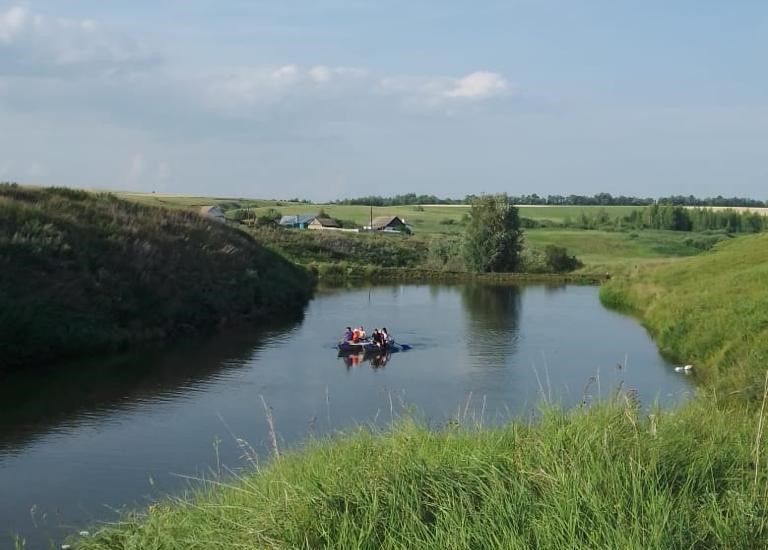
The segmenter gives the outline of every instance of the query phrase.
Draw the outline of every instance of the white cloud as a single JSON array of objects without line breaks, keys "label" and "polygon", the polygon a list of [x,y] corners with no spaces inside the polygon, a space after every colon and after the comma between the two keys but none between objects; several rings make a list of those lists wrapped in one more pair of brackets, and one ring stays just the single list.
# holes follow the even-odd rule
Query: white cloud
[{"label": "white cloud", "polygon": [[5,13],[0,13],[0,42],[9,43],[23,30],[26,25],[29,18],[29,14],[26,8],[19,6],[8,9]]},{"label": "white cloud", "polygon": [[208,104],[216,108],[229,112],[263,103],[272,103],[290,97],[310,98],[315,94],[365,94],[365,80],[368,72],[360,68],[338,67],[319,65],[307,68],[292,64],[275,67],[244,67],[232,69],[225,73],[217,72],[202,76],[202,87]]},{"label": "white cloud", "polygon": [[58,75],[87,70],[95,70],[100,74],[155,64],[159,61],[159,56],[134,38],[108,31],[91,19],[72,19],[52,17],[37,13],[24,6],[16,6],[0,12],[0,71],[9,74],[38,75]]},{"label": "white cloud", "polygon": [[406,98],[409,102],[432,107],[444,107],[448,101],[452,103],[459,100],[484,100],[501,94],[507,91],[510,87],[506,80],[499,74],[485,71],[478,71],[459,78],[454,78],[443,76],[399,76],[382,78],[379,83],[381,89],[384,93],[398,95]]},{"label": "white cloud", "polygon": [[477,71],[455,81],[452,87],[444,93],[446,97],[455,98],[480,99],[496,95],[505,91],[508,89],[508,83],[502,76],[497,73],[482,71]]},{"label": "white cloud", "polygon": [[330,81],[333,75],[332,69],[326,66],[316,66],[309,69],[308,73],[311,79],[316,83],[321,84]]}]

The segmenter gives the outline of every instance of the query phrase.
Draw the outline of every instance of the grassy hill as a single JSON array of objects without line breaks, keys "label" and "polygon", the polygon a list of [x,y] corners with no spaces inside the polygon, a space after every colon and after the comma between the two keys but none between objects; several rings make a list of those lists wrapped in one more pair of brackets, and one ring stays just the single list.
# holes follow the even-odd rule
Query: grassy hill
[{"label": "grassy hill", "polygon": [[616,278],[600,290],[603,303],[636,312],[653,334],[660,348],[683,362],[696,364],[700,373],[710,384],[727,392],[738,392],[748,398],[761,397],[768,363],[768,235],[762,234],[721,243],[707,253],[665,265],[640,265],[623,277]]},{"label": "grassy hill", "polygon": [[206,330],[237,318],[259,318],[276,314],[297,314],[310,296],[313,282],[308,273],[263,247],[239,230],[205,219],[194,212],[145,206],[111,196],[64,189],[36,189],[5,185],[0,188],[0,365],[25,365],[92,353],[119,349],[131,343]]}]

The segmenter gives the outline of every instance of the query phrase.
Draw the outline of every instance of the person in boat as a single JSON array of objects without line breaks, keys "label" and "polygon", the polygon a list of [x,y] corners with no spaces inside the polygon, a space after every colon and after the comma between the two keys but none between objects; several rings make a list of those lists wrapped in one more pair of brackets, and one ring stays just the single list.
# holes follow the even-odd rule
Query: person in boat
[{"label": "person in boat", "polygon": [[380,333],[383,345],[386,346],[390,344],[391,340],[386,328],[387,327],[383,327]]},{"label": "person in boat", "polygon": [[349,342],[353,340],[353,333],[352,328],[348,326],[345,330],[343,337],[344,342]]},{"label": "person in boat", "polygon": [[383,346],[383,338],[381,333],[378,328],[375,328],[372,333],[372,339],[375,344],[381,349]]},{"label": "person in boat", "polygon": [[362,325],[361,324],[358,328],[359,340],[365,340],[367,335]]}]

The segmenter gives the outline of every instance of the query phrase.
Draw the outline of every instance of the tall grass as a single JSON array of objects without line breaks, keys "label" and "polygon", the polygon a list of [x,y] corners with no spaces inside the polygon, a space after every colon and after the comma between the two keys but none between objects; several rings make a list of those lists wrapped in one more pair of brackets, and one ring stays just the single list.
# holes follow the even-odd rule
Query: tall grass
[{"label": "tall grass", "polygon": [[266,468],[229,481],[210,481],[188,499],[165,501],[117,525],[103,527],[92,536],[76,541],[77,549],[354,548],[759,548],[768,546],[768,468],[756,459],[767,452],[761,413],[728,412],[698,400],[678,412],[645,414],[630,400],[566,413],[548,408],[535,423],[514,422],[502,428],[482,429],[454,424],[436,432],[408,420],[382,434],[363,429],[337,440],[312,442],[299,453],[283,455]]},{"label": "tall grass", "polygon": [[148,207],[109,196],[68,189],[36,189],[5,185],[0,186],[0,366],[30,364],[120,348],[134,342],[209,329],[237,318],[261,318],[276,314],[298,314],[312,293],[313,280],[309,273],[255,242],[241,231],[204,219],[195,212]]}]

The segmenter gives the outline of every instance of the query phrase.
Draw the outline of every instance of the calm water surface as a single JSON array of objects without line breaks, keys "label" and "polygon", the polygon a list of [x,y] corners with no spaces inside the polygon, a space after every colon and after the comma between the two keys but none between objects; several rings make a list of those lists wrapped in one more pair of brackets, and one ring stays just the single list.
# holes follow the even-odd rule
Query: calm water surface
[{"label": "calm water surface", "polygon": [[[22,534],[33,549],[97,521],[117,519],[120,509],[144,505],[166,493],[183,491],[191,484],[186,476],[207,476],[221,468],[243,468],[243,452],[235,440],[241,437],[266,457],[269,437],[261,395],[271,408],[282,446],[297,443],[313,434],[327,433],[369,422],[385,424],[406,408],[414,408],[431,424],[440,425],[460,414],[490,424],[533,412],[542,396],[568,406],[614,391],[620,385],[636,393],[643,403],[676,404],[691,392],[690,379],[675,373],[637,321],[602,308],[594,286],[543,287],[414,285],[321,291],[308,307],[302,322],[260,332],[237,331],[176,350],[103,360],[86,365],[0,373],[0,549],[10,545],[10,533]],[[397,341],[414,346],[409,352],[393,354],[382,366],[368,360],[355,364],[337,357],[334,346],[345,325],[363,323],[368,329],[385,324]]]}]

